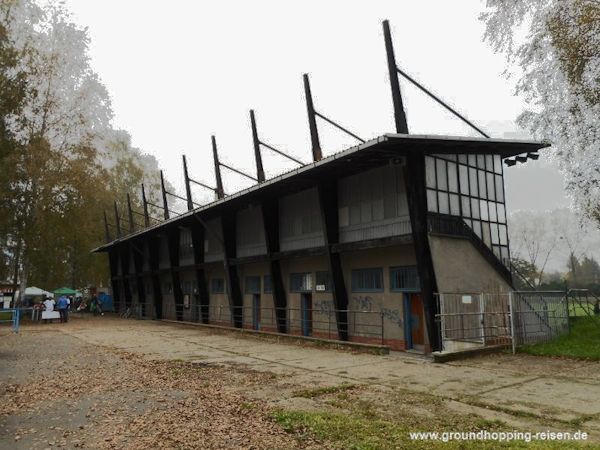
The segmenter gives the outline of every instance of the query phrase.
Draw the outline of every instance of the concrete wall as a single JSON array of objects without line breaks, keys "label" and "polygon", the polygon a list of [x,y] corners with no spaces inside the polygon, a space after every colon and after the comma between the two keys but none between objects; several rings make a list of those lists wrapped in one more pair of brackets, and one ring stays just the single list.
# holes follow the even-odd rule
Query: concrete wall
[{"label": "concrete wall", "polygon": [[436,236],[430,236],[429,239],[439,293],[484,293],[509,292],[511,288],[497,272],[467,239]]},{"label": "concrete wall", "polygon": [[248,264],[239,267],[239,277],[241,285],[241,289],[243,296],[243,326],[246,328],[253,328],[253,294],[247,294],[245,287],[245,278],[251,276],[257,276],[261,278],[260,295],[260,330],[265,331],[277,331],[274,310],[274,302],[272,293],[265,293],[264,279],[265,275],[269,275],[269,266],[267,262]]},{"label": "concrete wall", "polygon": [[216,294],[212,292],[212,278],[221,278],[225,281],[225,272],[223,263],[220,262],[212,264],[205,265],[205,275],[209,293],[209,323],[220,325],[231,326],[232,324],[229,304],[229,300],[226,293]]}]

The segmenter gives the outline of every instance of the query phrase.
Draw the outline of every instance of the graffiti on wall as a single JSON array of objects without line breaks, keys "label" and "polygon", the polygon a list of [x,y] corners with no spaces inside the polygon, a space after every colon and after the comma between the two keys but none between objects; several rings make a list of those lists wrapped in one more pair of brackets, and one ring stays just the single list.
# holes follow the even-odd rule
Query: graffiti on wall
[{"label": "graffiti on wall", "polygon": [[351,298],[354,305],[354,309],[362,311],[369,312],[373,310],[373,299],[369,296],[355,296]]},{"label": "graffiti on wall", "polygon": [[399,327],[403,327],[403,320],[401,316],[400,311],[396,309],[394,310],[386,308],[381,308],[381,312],[384,318],[388,320],[393,324]]},{"label": "graffiti on wall", "polygon": [[401,328],[403,325],[403,320],[402,315],[399,309],[383,308],[381,300],[375,301],[368,295],[363,296],[361,295],[352,297],[352,305],[354,310],[365,312],[380,311],[383,318],[390,322],[394,325]]},{"label": "graffiti on wall", "polygon": [[315,314],[324,315],[328,315],[326,316],[331,317],[334,313],[334,305],[333,300],[321,300],[316,302],[315,302],[313,310]]}]

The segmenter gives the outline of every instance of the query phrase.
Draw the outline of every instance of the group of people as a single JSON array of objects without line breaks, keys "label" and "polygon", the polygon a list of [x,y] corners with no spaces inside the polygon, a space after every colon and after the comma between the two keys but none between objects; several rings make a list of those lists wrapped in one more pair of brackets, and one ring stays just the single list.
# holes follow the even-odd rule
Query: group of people
[{"label": "group of people", "polygon": [[[61,295],[56,302],[52,297],[47,297],[43,302],[39,303],[34,306],[34,311],[37,310],[39,314],[37,315],[38,319],[43,319],[45,315],[43,312],[51,312],[58,311],[61,323],[68,323],[69,313],[71,309],[78,311],[84,311],[88,309],[88,304],[84,299],[80,298],[75,300],[71,296]],[[104,315],[102,308],[102,301],[97,296],[93,296],[90,301],[89,305],[89,309],[95,316],[100,315]],[[46,321],[50,319],[44,319]]]}]

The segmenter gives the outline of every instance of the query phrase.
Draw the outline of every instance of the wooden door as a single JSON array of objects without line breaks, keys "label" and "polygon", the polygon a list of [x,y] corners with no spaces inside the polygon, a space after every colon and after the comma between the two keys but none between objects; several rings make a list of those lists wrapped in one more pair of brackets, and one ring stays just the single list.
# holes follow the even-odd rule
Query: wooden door
[{"label": "wooden door", "polygon": [[424,345],[424,321],[423,315],[424,315],[422,298],[420,294],[411,294],[410,306],[411,324],[411,334],[412,342],[413,346],[418,345]]}]

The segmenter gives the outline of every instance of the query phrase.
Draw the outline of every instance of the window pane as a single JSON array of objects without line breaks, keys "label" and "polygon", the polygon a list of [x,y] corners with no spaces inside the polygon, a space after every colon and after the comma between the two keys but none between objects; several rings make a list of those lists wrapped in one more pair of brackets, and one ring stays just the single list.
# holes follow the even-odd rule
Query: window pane
[{"label": "window pane", "polygon": [[469,194],[468,174],[468,170],[466,166],[462,165],[459,165],[460,190],[461,194]]},{"label": "window pane", "polygon": [[499,225],[500,240],[500,244],[503,245],[508,245],[507,233],[507,229],[506,225]]},{"label": "window pane", "polygon": [[471,198],[471,209],[472,217],[476,219],[479,219],[480,217],[480,209],[479,200]]},{"label": "window pane", "polygon": [[501,204],[498,204],[498,209],[497,207],[498,213],[498,222],[502,223],[506,223],[505,206],[502,202]]},{"label": "window pane", "polygon": [[502,182],[503,180],[501,175],[495,175],[495,181],[496,197],[497,201],[502,202],[504,202],[503,184]]},{"label": "window pane", "polygon": [[484,171],[478,171],[478,175],[480,198],[487,199],[486,179]]},{"label": "window pane", "polygon": [[485,154],[486,164],[486,170],[492,172],[493,172],[494,168],[493,167],[493,157],[491,154],[487,154],[486,156]]},{"label": "window pane", "polygon": [[470,195],[475,197],[479,196],[479,192],[477,184],[477,170],[473,168],[469,168],[469,177],[470,191]]},{"label": "window pane", "polygon": [[463,154],[459,155],[458,156],[458,161],[464,164],[468,163],[467,162],[467,155]]},{"label": "window pane", "polygon": [[315,290],[321,292],[332,292],[332,285],[330,272],[325,271],[321,271],[316,273],[316,283]]},{"label": "window pane", "polygon": [[491,200],[496,201],[495,190],[494,174],[488,172],[487,174],[486,172],[487,186],[488,198]]},{"label": "window pane", "polygon": [[488,208],[487,201],[483,200],[480,200],[480,215],[481,219],[486,221],[489,220],[488,212]]},{"label": "window pane", "polygon": [[450,194],[450,213],[451,215],[460,216],[459,197],[457,194]]},{"label": "window pane", "polygon": [[249,276],[245,278],[245,293],[248,294],[259,294],[261,289],[260,285],[261,280],[260,276]]},{"label": "window pane", "polygon": [[478,154],[480,155],[476,155],[477,157],[477,167],[480,169],[485,169],[485,160],[484,155]]},{"label": "window pane", "polygon": [[437,158],[436,163],[438,189],[443,190],[448,190],[447,174],[446,163],[444,160],[438,159]]},{"label": "window pane", "polygon": [[476,167],[476,155],[469,154],[468,157],[468,162],[469,166]]},{"label": "window pane", "polygon": [[265,275],[264,277],[263,286],[263,290],[265,294],[272,293],[272,280],[271,275]]},{"label": "window pane", "polygon": [[352,290],[356,292],[367,291],[383,291],[383,273],[381,268],[377,268],[375,269],[360,269],[352,271]]},{"label": "window pane", "polygon": [[444,214],[449,214],[449,205],[448,194],[444,192],[438,192],[439,209],[439,213]]},{"label": "window pane", "polygon": [[448,190],[451,192],[458,192],[458,188],[457,169],[456,164],[452,162],[448,162],[447,164],[448,170]]},{"label": "window pane", "polygon": [[478,237],[481,238],[482,234],[481,233],[481,222],[479,221],[473,221],[473,230]]},{"label": "window pane", "polygon": [[438,212],[437,197],[436,191],[434,191],[429,189],[428,188],[427,193],[428,211],[433,212]]},{"label": "window pane", "polygon": [[500,156],[496,154],[495,156],[494,154],[494,171],[499,174],[502,173],[501,160]]},{"label": "window pane", "polygon": [[491,241],[490,224],[487,222],[482,222],[482,239],[487,246],[491,248]]},{"label": "window pane", "polygon": [[498,235],[499,230],[498,229],[498,225],[494,223],[493,222],[490,226],[491,230],[491,238],[492,244],[496,245],[500,243],[499,238],[499,233]]},{"label": "window pane", "polygon": [[426,186],[429,187],[434,188],[436,187],[435,178],[435,162],[434,158],[427,156],[425,157],[426,169]]},{"label": "window pane", "polygon": [[420,283],[416,266],[408,266],[406,267],[396,267],[390,268],[390,289],[393,291],[410,291],[419,290]]},{"label": "window pane", "polygon": [[489,202],[489,220],[493,222],[497,222],[497,204],[493,202]]},{"label": "window pane", "polygon": [[462,216],[467,218],[471,217],[470,208],[470,201],[469,197],[461,196],[462,212]]}]

